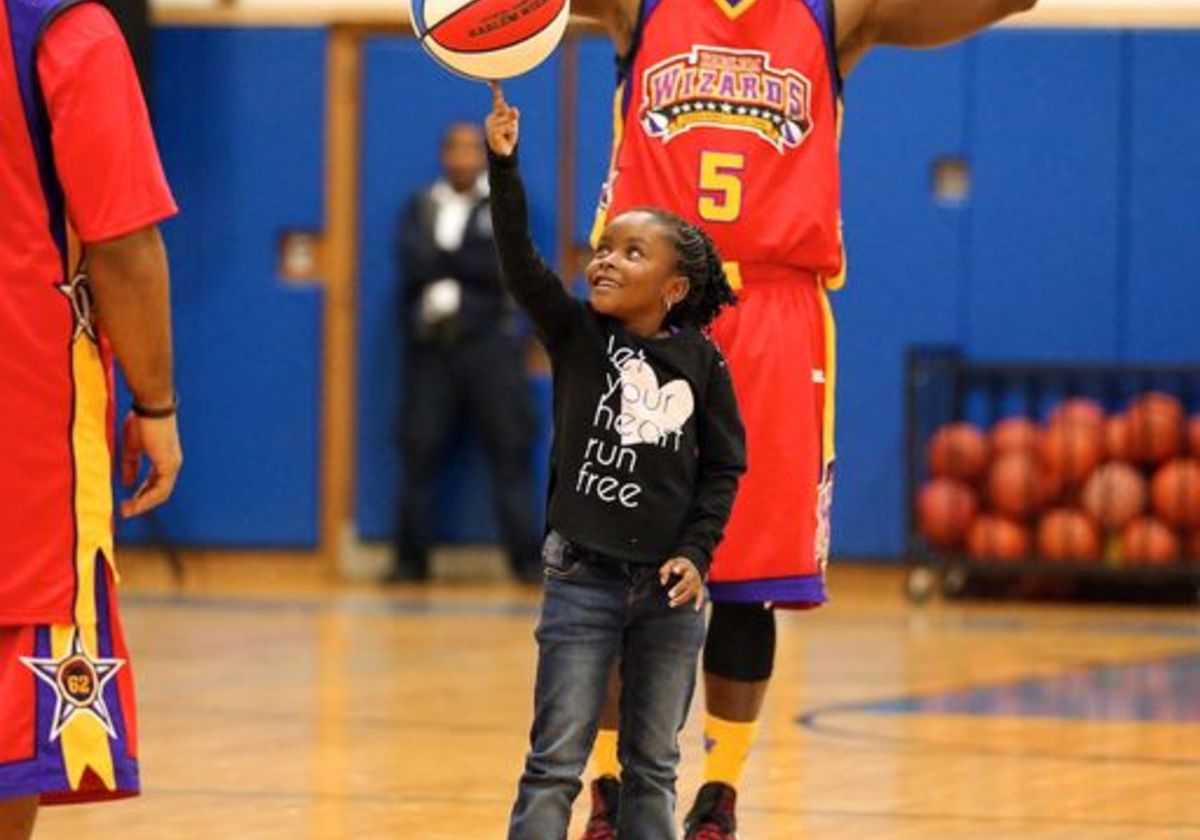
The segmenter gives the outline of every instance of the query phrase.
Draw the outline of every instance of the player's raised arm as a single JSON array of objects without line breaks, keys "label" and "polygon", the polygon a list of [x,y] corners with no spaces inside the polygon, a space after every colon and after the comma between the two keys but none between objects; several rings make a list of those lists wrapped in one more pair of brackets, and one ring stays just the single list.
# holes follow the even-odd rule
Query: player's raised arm
[{"label": "player's raised arm", "polygon": [[1038,0],[834,0],[837,22],[837,44],[840,68],[844,74],[850,71],[870,47],[881,44],[914,47],[932,47],[958,41],[1008,16],[1032,9]]}]

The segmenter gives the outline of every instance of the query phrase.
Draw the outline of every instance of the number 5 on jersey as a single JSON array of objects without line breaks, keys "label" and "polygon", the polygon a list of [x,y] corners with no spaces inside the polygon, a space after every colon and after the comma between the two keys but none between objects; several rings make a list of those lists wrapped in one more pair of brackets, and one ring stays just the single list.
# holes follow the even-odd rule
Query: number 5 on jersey
[{"label": "number 5 on jersey", "polygon": [[742,207],[743,185],[741,175],[745,166],[744,154],[706,151],[700,157],[700,193],[698,211],[701,219],[714,222],[734,222],[739,218]]}]

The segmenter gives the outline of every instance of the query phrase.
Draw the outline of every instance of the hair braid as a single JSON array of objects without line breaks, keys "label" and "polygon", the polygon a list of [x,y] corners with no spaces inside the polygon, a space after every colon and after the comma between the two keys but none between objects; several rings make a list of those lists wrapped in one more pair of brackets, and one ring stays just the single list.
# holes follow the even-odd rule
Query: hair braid
[{"label": "hair braid", "polygon": [[647,211],[672,231],[677,255],[677,270],[689,279],[689,288],[685,298],[672,308],[665,320],[666,326],[693,326],[703,329],[713,322],[722,308],[736,303],[737,299],[725,273],[720,257],[712,240],[702,229],[669,212],[654,209]]}]

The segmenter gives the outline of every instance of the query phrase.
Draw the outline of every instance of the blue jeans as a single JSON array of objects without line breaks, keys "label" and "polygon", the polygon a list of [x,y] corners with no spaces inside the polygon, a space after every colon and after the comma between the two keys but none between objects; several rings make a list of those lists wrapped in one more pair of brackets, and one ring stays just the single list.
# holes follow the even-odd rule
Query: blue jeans
[{"label": "blue jeans", "polygon": [[611,664],[619,656],[622,681],[619,739],[622,785],[618,832],[622,840],[675,840],[675,781],[680,756],[678,742],[695,686],[697,658],[703,639],[704,617],[689,604],[671,610],[656,568],[597,558],[552,532],[543,551],[546,581],[541,617],[536,633],[539,653],[531,744],[509,825],[508,840],[562,840],[566,837],[571,807],[582,786],[580,779],[596,736]]}]

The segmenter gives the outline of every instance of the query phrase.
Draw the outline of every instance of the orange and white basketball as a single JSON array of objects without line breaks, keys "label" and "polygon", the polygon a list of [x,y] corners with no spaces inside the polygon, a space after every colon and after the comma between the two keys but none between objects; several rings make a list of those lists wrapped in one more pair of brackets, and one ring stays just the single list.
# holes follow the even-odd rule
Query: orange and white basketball
[{"label": "orange and white basketball", "polygon": [[412,25],[421,44],[438,62],[455,73],[478,80],[500,80],[520,75],[534,68],[552,53],[563,37],[569,16],[569,3],[565,0],[410,0]]}]

